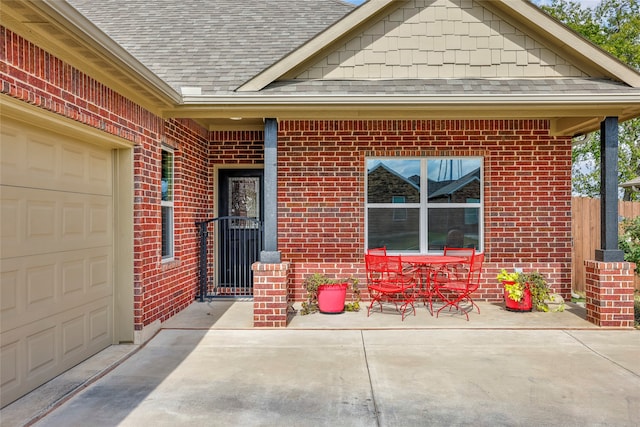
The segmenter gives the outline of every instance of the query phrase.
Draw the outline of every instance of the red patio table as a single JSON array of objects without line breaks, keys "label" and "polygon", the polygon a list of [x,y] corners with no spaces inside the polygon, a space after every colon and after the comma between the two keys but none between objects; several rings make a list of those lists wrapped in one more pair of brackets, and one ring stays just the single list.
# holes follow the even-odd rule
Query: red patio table
[{"label": "red patio table", "polygon": [[429,302],[429,309],[432,316],[433,314],[432,297],[433,293],[431,287],[431,283],[430,276],[439,268],[448,264],[456,264],[469,262],[466,258],[460,257],[440,255],[417,255],[402,255],[402,261],[412,265],[412,266],[421,270],[421,283],[423,298],[428,298]]}]

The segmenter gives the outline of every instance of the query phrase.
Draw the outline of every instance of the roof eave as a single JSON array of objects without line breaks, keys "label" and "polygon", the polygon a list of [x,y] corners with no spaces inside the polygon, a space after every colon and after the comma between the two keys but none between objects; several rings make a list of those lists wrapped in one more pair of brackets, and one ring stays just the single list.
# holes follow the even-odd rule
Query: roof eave
[{"label": "roof eave", "polygon": [[608,116],[618,117],[621,122],[640,116],[640,94],[613,94],[535,95],[489,95],[467,94],[427,96],[423,95],[389,96],[371,95],[343,95],[321,96],[317,95],[279,96],[240,94],[229,96],[215,96],[185,97],[184,103],[174,109],[165,111],[165,117],[179,117],[199,119],[227,119],[231,117],[256,118],[275,117],[280,119],[321,120],[351,119],[356,120],[403,119],[409,120],[430,119],[550,119],[550,130],[553,135],[577,135],[597,130],[601,121]]},{"label": "roof eave", "polygon": [[36,2],[23,2],[20,8],[11,9],[11,3],[4,5],[2,23],[9,28],[83,72],[99,77],[101,81],[117,92],[126,93],[134,100],[152,111],[158,112],[164,108],[173,106],[181,102],[181,95],[147,68],[75,9],[67,1],[51,0],[44,0]]}]

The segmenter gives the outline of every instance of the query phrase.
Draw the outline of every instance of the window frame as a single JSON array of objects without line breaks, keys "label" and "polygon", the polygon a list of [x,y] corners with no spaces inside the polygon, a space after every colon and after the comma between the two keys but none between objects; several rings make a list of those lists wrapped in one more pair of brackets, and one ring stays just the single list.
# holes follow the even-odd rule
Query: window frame
[{"label": "window frame", "polygon": [[[174,220],[175,186],[175,151],[171,148],[164,146],[161,149],[161,186],[160,190],[161,230],[161,254],[162,262],[168,262],[175,259],[175,224]],[[164,200],[162,188],[164,180],[164,160],[165,152],[169,154],[171,163],[170,168],[171,174],[167,181],[170,195],[170,200]],[[165,211],[168,211],[167,225],[169,230],[165,232]],[[165,236],[170,240],[165,245]],[[165,246],[168,248],[167,254],[164,252]]]},{"label": "window frame", "polygon": [[[394,208],[419,209],[419,250],[390,250],[390,253],[403,254],[442,254],[443,250],[429,250],[429,231],[428,227],[429,221],[429,209],[463,209],[468,208],[477,209],[478,237],[478,252],[484,252],[484,209],[484,188],[485,184],[484,171],[485,157],[477,156],[366,156],[364,160],[365,206],[365,234],[364,238],[365,250],[369,247],[369,209],[383,209]],[[372,160],[413,160],[420,161],[420,203],[368,203],[368,162]],[[478,160],[480,167],[480,194],[478,202],[464,203],[428,203],[428,191],[421,191],[428,188],[428,164],[429,160]]]}]

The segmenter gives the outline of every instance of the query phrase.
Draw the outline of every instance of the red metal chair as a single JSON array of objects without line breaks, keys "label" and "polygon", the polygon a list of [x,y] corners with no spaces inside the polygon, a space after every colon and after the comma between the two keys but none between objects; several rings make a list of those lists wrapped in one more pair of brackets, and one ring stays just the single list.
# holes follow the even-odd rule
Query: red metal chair
[{"label": "red metal chair", "polygon": [[407,310],[410,305],[415,315],[414,302],[418,284],[415,272],[406,270],[403,266],[401,256],[397,255],[388,255],[372,254],[366,253],[365,258],[368,290],[371,298],[371,302],[368,308],[368,317],[374,304],[378,303],[382,313],[383,307],[383,303],[393,303],[397,309],[401,312],[403,321]]},{"label": "red metal chair", "polygon": [[475,248],[469,248],[449,247],[445,246],[444,251],[444,256],[452,256],[470,259],[475,253]]},{"label": "red metal chair", "polygon": [[457,264],[448,264],[442,267],[448,272],[447,277],[449,278],[453,277],[457,280],[461,280],[465,277],[472,259],[475,254],[475,248],[467,248],[449,247],[445,246],[443,255],[448,256],[452,256],[466,259],[466,262]]},{"label": "red metal chair", "polygon": [[451,272],[443,269],[437,273],[437,279],[435,282],[435,291],[437,295],[443,302],[443,306],[437,310],[436,318],[445,307],[453,308],[464,313],[468,322],[469,318],[467,310],[461,307],[461,303],[468,301],[471,305],[471,312],[475,306],[479,314],[481,310],[471,297],[471,294],[477,290],[479,286],[484,258],[484,253],[474,254],[471,257],[469,264],[461,264],[455,271]]},{"label": "red metal chair", "polygon": [[367,250],[367,254],[380,255],[387,255],[386,247],[380,247],[378,248],[371,248]]}]

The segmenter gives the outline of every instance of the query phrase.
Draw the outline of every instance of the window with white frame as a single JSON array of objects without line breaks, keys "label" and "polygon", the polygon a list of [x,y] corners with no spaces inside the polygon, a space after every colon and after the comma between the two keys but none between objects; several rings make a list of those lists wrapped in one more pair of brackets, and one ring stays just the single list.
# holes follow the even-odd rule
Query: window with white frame
[{"label": "window with white frame", "polygon": [[473,247],[482,252],[482,191],[483,187],[482,158],[474,157],[383,158],[383,157],[366,158],[366,244],[367,248],[384,247],[393,252],[436,253],[442,251],[445,246],[458,247]]},{"label": "window with white frame", "polygon": [[161,173],[161,198],[162,246],[162,260],[168,260],[173,259],[174,255],[174,154],[172,150],[162,148]]}]

